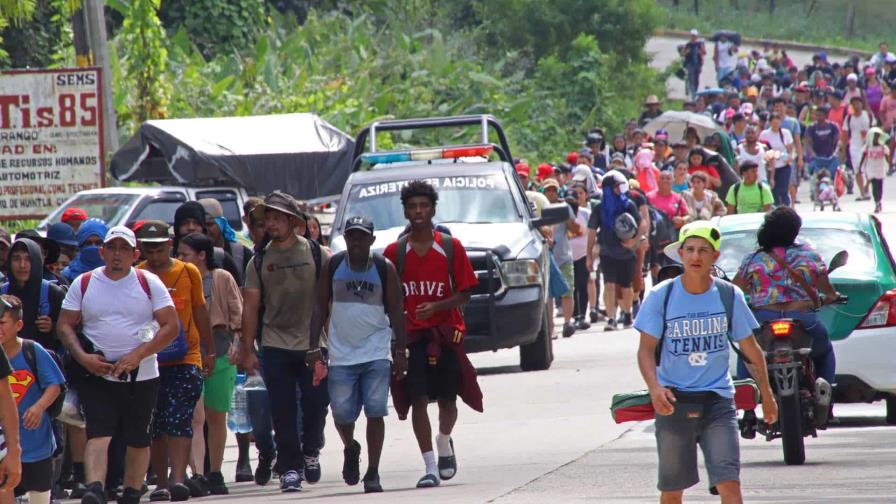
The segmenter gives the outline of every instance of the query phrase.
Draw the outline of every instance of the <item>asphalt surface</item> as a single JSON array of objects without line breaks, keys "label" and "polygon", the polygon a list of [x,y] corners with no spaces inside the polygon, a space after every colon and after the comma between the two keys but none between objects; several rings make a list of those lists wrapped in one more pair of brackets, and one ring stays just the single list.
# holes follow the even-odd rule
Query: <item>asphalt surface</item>
[{"label": "asphalt surface", "polygon": [[[647,53],[653,55],[651,67],[662,70],[679,59],[677,47],[687,42],[688,39],[660,36],[650,38],[645,48]],[[707,87],[716,87],[716,73],[712,59],[713,49],[712,42],[707,42],[707,54],[701,74],[699,88],[703,89]],[[681,100],[686,99],[685,81],[672,75],[666,83],[668,97]],[[801,67],[811,62],[812,52],[796,50],[788,50],[787,52],[797,66]],[[748,44],[743,47],[749,50],[762,48]],[[830,57],[834,61],[846,58]]]},{"label": "asphalt surface", "polygon": [[[232,484],[229,496],[201,498],[202,503],[265,503],[303,500],[332,503],[350,502],[431,503],[480,503],[655,502],[658,498],[652,421],[615,425],[608,410],[613,393],[644,388],[635,363],[637,336],[633,330],[604,333],[597,328],[554,342],[555,361],[550,371],[522,372],[518,367],[518,351],[512,350],[472,355],[485,397],[485,413],[479,414],[462,405],[454,437],[459,466],[458,475],[438,488],[423,490],[413,488],[424,469],[409,422],[399,422],[393,413],[387,418],[385,447],[380,472],[385,494],[362,496],[362,486],[348,487],[341,480],[342,446],[330,420],[326,432],[328,443],[321,454],[323,480],[299,494],[281,494],[275,481],[262,488],[251,483]],[[896,466],[896,426],[885,426],[883,404],[838,405],[835,411],[842,424],[806,441],[807,461],[804,466],[784,466],[780,443],[761,440],[742,441],[744,492],[747,502],[831,503],[836,502],[867,503],[896,502],[896,480],[892,469]],[[234,438],[230,438],[225,456],[224,478],[232,483],[237,452]],[[719,502],[708,494],[704,482],[686,492],[688,502]],[[870,211],[871,202],[855,202],[848,195],[843,202],[846,211]],[[896,212],[881,215],[889,236],[896,237]],[[355,432],[365,432],[362,419]],[[888,199],[896,210],[896,196]]]}]

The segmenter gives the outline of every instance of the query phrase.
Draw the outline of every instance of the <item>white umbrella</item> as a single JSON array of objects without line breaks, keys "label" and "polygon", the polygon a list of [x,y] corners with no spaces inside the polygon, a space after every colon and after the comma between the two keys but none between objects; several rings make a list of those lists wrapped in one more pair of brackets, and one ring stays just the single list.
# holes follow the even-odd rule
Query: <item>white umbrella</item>
[{"label": "white umbrella", "polygon": [[684,111],[670,111],[664,113],[648,122],[642,129],[651,136],[654,136],[657,130],[664,129],[668,131],[670,141],[683,140],[685,132],[689,126],[695,128],[698,134],[701,139],[715,132],[717,127],[713,119],[705,115]]}]

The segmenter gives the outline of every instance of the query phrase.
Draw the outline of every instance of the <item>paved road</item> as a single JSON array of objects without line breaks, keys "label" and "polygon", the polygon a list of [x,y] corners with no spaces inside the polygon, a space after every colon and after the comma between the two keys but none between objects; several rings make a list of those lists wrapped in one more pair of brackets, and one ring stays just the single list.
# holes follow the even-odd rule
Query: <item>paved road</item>
[{"label": "paved road", "polygon": [[[652,437],[652,422],[614,424],[608,412],[612,393],[643,388],[634,359],[638,336],[631,330],[608,334],[592,330],[555,343],[556,360],[550,371],[525,373],[518,370],[518,352],[510,350],[473,356],[485,397],[485,414],[477,414],[462,406],[455,437],[459,461],[459,476],[435,490],[414,490],[422,465],[409,422],[399,422],[393,414],[388,419],[381,475],[386,494],[362,497],[365,502],[415,503],[481,503],[654,502],[656,461]],[[836,411],[843,424],[807,441],[807,465],[796,467],[783,466],[780,444],[756,440],[743,442],[745,495],[751,502],[896,502],[896,483],[892,471],[896,464],[896,427],[884,425],[882,403],[838,406]],[[200,499],[205,503],[265,503],[304,500],[332,503],[355,502],[362,487],[346,487],[340,477],[342,457],[340,441],[331,423],[326,430],[329,443],[322,454],[323,481],[298,495],[281,495],[274,482],[263,488],[250,483],[231,486],[231,496]],[[225,457],[225,479],[232,481],[236,456],[235,442],[231,438]],[[689,501],[713,502],[702,484],[688,491]],[[896,236],[896,212],[881,215],[891,237]],[[855,203],[850,196],[844,203],[846,211],[868,211],[870,202]],[[890,197],[891,208],[896,209],[896,197]]]},{"label": "paved road", "polygon": [[[662,70],[678,59],[677,46],[686,43],[686,39],[680,38],[656,36],[648,40],[646,51],[654,56],[650,66]],[[701,73],[700,88],[716,87],[716,75],[712,60],[712,42],[707,42],[707,57]],[[686,99],[685,82],[673,75],[667,82],[667,90],[669,98],[680,99]],[[811,61],[812,52],[788,50],[788,54],[799,68]],[[755,48],[747,44],[746,49],[754,49]],[[839,60],[837,57],[832,59]]]}]

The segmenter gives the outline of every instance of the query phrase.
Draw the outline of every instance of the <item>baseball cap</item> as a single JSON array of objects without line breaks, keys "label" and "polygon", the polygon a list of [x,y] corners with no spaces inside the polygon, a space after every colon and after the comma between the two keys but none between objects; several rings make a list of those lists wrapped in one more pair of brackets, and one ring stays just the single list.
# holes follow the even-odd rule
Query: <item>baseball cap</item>
[{"label": "baseball cap", "polygon": [[846,77],[847,81],[858,81],[858,77],[856,73],[851,73]]},{"label": "baseball cap", "polygon": [[212,218],[223,217],[224,213],[223,208],[221,204],[217,199],[211,198],[203,198],[198,200],[198,203],[204,208],[207,218]]},{"label": "baseball cap", "polygon": [[690,31],[690,35],[694,36],[698,36],[699,35],[699,31],[696,29],[691,29]]},{"label": "baseball cap", "polygon": [[559,190],[560,185],[559,184],[557,180],[553,179],[547,179],[543,181],[542,186],[543,189],[548,189],[546,188],[552,187]]},{"label": "baseball cap", "polygon": [[586,135],[585,145],[592,145],[601,143],[603,140],[603,136],[596,132],[591,132]]},{"label": "baseball cap", "polygon": [[530,168],[528,164],[521,162],[515,165],[515,170],[518,175],[529,177],[530,175]]},{"label": "baseball cap", "polygon": [[61,222],[67,222],[71,220],[87,220],[88,216],[85,210],[78,208],[72,207],[74,208],[69,208],[64,211],[61,217]]},{"label": "baseball cap", "polygon": [[289,195],[277,190],[275,190],[266,196],[263,203],[256,206],[253,210],[253,215],[257,218],[263,218],[267,209],[275,210],[298,218],[303,217],[295,200]]},{"label": "baseball cap", "polygon": [[678,241],[672,243],[666,246],[663,252],[668,257],[680,263],[683,262],[679,253],[680,249],[688,238],[697,237],[705,240],[718,252],[720,248],[722,236],[720,230],[714,225],[708,221],[697,221],[685,225],[681,228]]},{"label": "baseball cap", "polygon": [[537,179],[542,180],[554,174],[554,170],[553,166],[547,163],[540,163],[537,168]]},{"label": "baseball cap", "polygon": [[48,227],[46,237],[47,239],[63,245],[72,246],[77,246],[78,244],[75,233],[72,227],[67,224],[61,222],[53,224]]},{"label": "baseball cap", "polygon": [[150,243],[161,243],[166,242],[170,239],[169,230],[169,225],[163,221],[155,220],[147,220],[136,231],[136,239],[141,242]]},{"label": "baseball cap", "polygon": [[601,182],[602,187],[614,187],[618,185],[622,185],[622,192],[628,192],[628,182],[625,176],[620,172],[616,170],[610,170],[602,177]]},{"label": "baseball cap", "polygon": [[668,140],[669,136],[669,134],[668,130],[664,129],[657,129],[653,137],[657,140]]},{"label": "baseball cap", "polygon": [[748,87],[745,93],[746,97],[757,97],[758,95],[758,90],[755,86],[752,86]]},{"label": "baseball cap", "polygon": [[113,226],[107,233],[104,239],[104,245],[116,239],[122,239],[132,247],[136,247],[137,243],[136,238],[133,231],[125,226]]},{"label": "baseball cap", "polygon": [[572,180],[575,181],[583,181],[587,180],[592,174],[591,169],[586,165],[581,164],[576,166]]},{"label": "baseball cap", "polygon": [[867,75],[872,75],[876,72],[875,71],[873,67],[867,67],[864,72],[866,76]]},{"label": "baseball cap", "polygon": [[[578,152],[577,157],[577,161],[578,163],[578,158],[586,157],[589,159],[593,159],[593,155],[590,149],[586,147],[584,147]],[[576,163],[572,163],[570,164],[574,164]]]},{"label": "baseball cap", "polygon": [[616,162],[625,163],[625,155],[620,152],[616,152],[611,155],[610,162],[612,164]]},{"label": "baseball cap", "polygon": [[568,163],[574,164],[578,162],[579,153],[576,151],[572,151],[567,154],[566,159]]},{"label": "baseball cap", "polygon": [[373,236],[374,229],[374,225],[372,221],[362,216],[353,216],[348,218],[345,225],[344,232],[355,229],[363,231]]}]

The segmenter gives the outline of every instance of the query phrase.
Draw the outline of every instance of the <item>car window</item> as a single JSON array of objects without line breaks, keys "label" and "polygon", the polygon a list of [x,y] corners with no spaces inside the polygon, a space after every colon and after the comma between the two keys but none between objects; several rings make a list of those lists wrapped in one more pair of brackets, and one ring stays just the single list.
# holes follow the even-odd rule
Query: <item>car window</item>
[{"label": "car window", "polygon": [[231,191],[196,191],[196,199],[209,198],[217,199],[223,208],[225,218],[227,219],[232,228],[238,232],[242,230],[243,226],[241,211],[240,206],[235,194]]},{"label": "car window", "polygon": [[[492,223],[518,222],[521,218],[504,176],[500,174],[486,175],[442,177],[427,179],[436,189],[439,194],[435,222]],[[385,229],[405,226],[407,223],[400,200],[400,191],[408,181],[378,183],[354,185],[351,189],[343,216],[347,218],[358,214],[372,219],[376,229]]]},{"label": "car window", "polygon": [[[836,271],[841,272],[866,272],[875,271],[877,267],[877,257],[870,236],[863,231],[828,228],[802,228],[798,239],[812,246],[821,256],[825,263],[829,263],[835,254],[842,250],[847,250],[850,255],[848,263]],[[728,276],[733,278],[745,256],[752,253],[757,249],[756,230],[723,232],[723,236],[720,259],[716,263]]]},{"label": "car window", "polygon": [[182,201],[161,199],[152,201],[139,211],[137,215],[132,220],[159,220],[173,225],[176,210],[185,202]]},{"label": "car window", "polygon": [[133,205],[140,196],[135,194],[80,194],[58,209],[48,220],[50,224],[59,222],[64,211],[69,208],[82,208],[90,218],[99,218],[105,221],[110,227],[121,224]]}]

